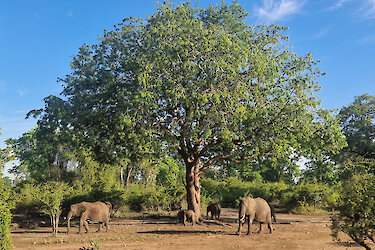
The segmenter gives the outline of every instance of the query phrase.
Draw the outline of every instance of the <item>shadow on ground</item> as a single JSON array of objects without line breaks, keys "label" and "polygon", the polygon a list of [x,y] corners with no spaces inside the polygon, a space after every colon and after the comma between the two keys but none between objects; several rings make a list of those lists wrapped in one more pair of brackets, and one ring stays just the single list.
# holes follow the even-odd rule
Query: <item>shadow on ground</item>
[{"label": "shadow on ground", "polygon": [[138,232],[136,233],[143,234],[163,234],[161,235],[168,234],[172,235],[177,234],[226,234],[225,232],[221,231],[211,231],[193,230],[190,231],[186,230],[154,230],[154,231]]}]

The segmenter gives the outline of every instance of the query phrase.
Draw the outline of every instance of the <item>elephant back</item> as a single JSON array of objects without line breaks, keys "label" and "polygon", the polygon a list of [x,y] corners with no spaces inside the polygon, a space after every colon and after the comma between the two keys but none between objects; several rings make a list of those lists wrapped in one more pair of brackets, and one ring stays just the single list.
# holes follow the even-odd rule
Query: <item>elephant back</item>
[{"label": "elephant back", "polygon": [[101,202],[95,202],[93,203],[89,203],[88,206],[86,213],[87,213],[87,217],[93,221],[94,222],[101,222],[109,220],[110,214],[110,210],[109,208],[105,203]]},{"label": "elephant back", "polygon": [[256,220],[260,222],[267,222],[271,220],[271,211],[270,207],[267,202],[267,201],[261,198],[255,198],[257,199],[253,199],[255,208]]}]

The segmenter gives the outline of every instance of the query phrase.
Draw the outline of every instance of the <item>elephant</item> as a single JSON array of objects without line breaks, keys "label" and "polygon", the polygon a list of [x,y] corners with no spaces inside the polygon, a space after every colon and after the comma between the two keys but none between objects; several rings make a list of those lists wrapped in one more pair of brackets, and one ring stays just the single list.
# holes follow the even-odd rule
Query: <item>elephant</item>
[{"label": "elephant", "polygon": [[67,234],[70,230],[70,221],[72,217],[80,217],[79,233],[82,233],[83,224],[85,227],[86,233],[88,233],[88,225],[87,220],[89,219],[94,222],[98,222],[99,226],[97,232],[101,231],[101,225],[103,222],[106,226],[106,231],[108,231],[110,215],[110,209],[108,204],[101,202],[92,202],[94,203],[86,202],[83,202],[74,204],[70,205],[70,210],[67,217],[68,222],[67,225]]},{"label": "elephant", "polygon": [[272,233],[271,210],[270,206],[268,204],[264,199],[260,198],[243,198],[240,200],[239,215],[239,226],[237,234],[240,235],[242,226],[245,222],[247,216],[248,222],[248,233],[246,234],[251,234],[251,227],[254,219],[260,223],[260,228],[258,234],[262,229],[262,223],[267,223],[271,234]]},{"label": "elephant", "polygon": [[216,203],[211,203],[213,204],[209,204],[207,208],[207,220],[208,218],[209,212],[211,212],[211,220],[215,218],[216,216],[217,220],[220,220],[221,207],[220,204]]},{"label": "elephant", "polygon": [[191,222],[193,226],[196,222],[196,218],[195,213],[193,210],[180,210],[177,215],[177,217],[179,220],[179,222],[184,224],[185,227],[186,225],[186,221]]}]

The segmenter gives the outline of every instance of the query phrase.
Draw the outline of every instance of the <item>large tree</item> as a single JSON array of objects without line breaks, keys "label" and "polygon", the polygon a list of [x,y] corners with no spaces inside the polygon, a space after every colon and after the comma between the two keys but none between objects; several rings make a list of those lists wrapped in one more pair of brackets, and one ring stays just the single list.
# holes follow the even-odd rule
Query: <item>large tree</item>
[{"label": "large tree", "polygon": [[[286,29],[276,25],[268,26],[250,26],[244,21],[247,14],[235,1],[232,5],[223,4],[202,9],[188,4],[173,5],[169,3],[159,5],[156,13],[145,20],[127,18],[112,31],[106,31],[97,45],[83,45],[71,64],[73,72],[62,79],[64,88],[62,102],[64,107],[53,112],[66,114],[62,118],[49,110],[41,110],[40,124],[60,124],[59,131],[66,129],[72,130],[76,140],[91,146],[94,152],[106,159],[127,155],[137,155],[144,152],[155,153],[156,149],[167,149],[178,152],[186,167],[186,184],[188,208],[193,209],[200,218],[200,178],[203,172],[216,162],[224,160],[234,162],[250,159],[257,161],[268,157],[285,158],[291,155],[310,154],[319,149],[334,150],[340,147],[343,139],[338,125],[328,113],[318,109],[319,101],[314,94],[320,88],[317,79],[321,74],[310,54],[300,57],[284,46],[287,39],[282,33]],[[51,98],[46,100],[46,108],[49,104]]]},{"label": "large tree", "polygon": [[360,156],[369,159],[375,159],[375,97],[367,94],[365,94],[360,96],[356,96],[353,102],[349,105],[341,109],[339,114],[340,124],[342,127],[343,134],[345,135],[348,145],[343,151],[350,154]]}]

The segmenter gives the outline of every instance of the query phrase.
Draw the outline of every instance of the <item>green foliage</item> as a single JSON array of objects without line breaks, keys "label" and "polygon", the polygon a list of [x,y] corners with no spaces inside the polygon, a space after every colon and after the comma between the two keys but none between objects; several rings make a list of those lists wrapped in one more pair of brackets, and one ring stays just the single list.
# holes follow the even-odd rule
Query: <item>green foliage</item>
[{"label": "green foliage", "polygon": [[71,147],[65,145],[65,140],[59,131],[48,128],[37,126],[36,128],[24,134],[20,137],[16,139],[8,139],[6,142],[11,149],[15,156],[19,160],[19,164],[15,165],[11,171],[15,176],[26,178],[40,182],[48,180],[59,181],[66,177],[68,164],[71,159]]},{"label": "green foliage", "polygon": [[353,175],[370,173],[375,174],[375,140],[374,142],[375,134],[375,97],[370,95],[364,94],[355,98],[353,103],[341,109],[338,116],[343,133],[347,141],[347,147],[343,148],[340,153],[332,157],[331,157],[337,164],[340,180],[345,180],[350,179]]},{"label": "green foliage", "polygon": [[88,153],[86,150],[82,150],[77,158],[77,168],[74,172],[75,175],[72,183],[75,189],[82,190],[89,192],[93,189],[99,189],[105,191],[109,191],[113,189],[120,189],[119,172],[120,168],[116,163],[115,165],[111,164],[100,163],[94,159],[93,160],[92,154]]},{"label": "green foliage", "polygon": [[370,95],[365,94],[360,96],[355,97],[354,102],[347,107],[343,107],[340,111],[339,116],[344,135],[345,135],[348,145],[344,150],[344,152],[361,156],[366,158],[370,158],[375,159],[375,142],[373,139],[375,136],[375,97]]},{"label": "green foliage", "polygon": [[9,147],[4,149],[0,149],[0,249],[4,250],[11,249],[12,245],[12,241],[11,241],[9,225],[11,221],[11,211],[10,211],[13,207],[13,202],[11,198],[12,193],[11,192],[11,187],[3,177],[2,173],[4,169],[6,163],[15,158],[10,154],[11,151]]},{"label": "green foliage", "polygon": [[316,208],[335,207],[337,203],[337,199],[339,198],[338,190],[325,184],[319,183],[307,183],[303,182],[296,185],[291,186],[289,190],[282,194],[280,202],[281,205],[289,210],[301,208],[299,212],[306,211],[304,212],[309,212],[309,208]]},{"label": "green foliage", "polygon": [[105,191],[101,189],[93,189],[89,188],[83,189],[77,189],[75,185],[69,194],[67,194],[61,205],[62,209],[62,214],[66,216],[70,209],[70,205],[82,202],[82,201],[91,202],[101,201],[103,202],[107,201],[111,202],[114,211],[116,211],[122,207],[127,206],[127,202],[124,198],[125,191],[122,189],[118,189],[114,188],[108,191]]},{"label": "green foliage", "polygon": [[303,183],[295,184],[286,184],[282,182],[267,183],[254,181],[255,182],[245,182],[235,178],[229,178],[226,180],[221,182],[210,179],[202,179],[201,183],[203,191],[202,192],[211,200],[218,201],[225,206],[237,206],[238,199],[244,197],[260,197],[272,203],[284,208],[288,211],[305,212],[313,210],[318,210],[324,208],[332,208],[336,206],[339,195],[339,190],[324,184]]},{"label": "green foliage", "polygon": [[375,176],[371,174],[366,174],[358,175],[359,174],[353,176],[343,184],[343,190],[340,199],[341,207],[340,205],[338,214],[332,216],[332,224],[331,228],[333,237],[338,240],[339,238],[339,232],[341,231],[348,235],[356,242],[367,249],[371,249],[366,245],[366,239],[370,239],[374,242],[375,226]]},{"label": "green foliage", "polygon": [[11,249],[12,244],[10,235],[10,231],[9,227],[11,220],[11,211],[10,211],[13,206],[13,202],[11,200],[11,190],[10,186],[6,185],[3,179],[2,180],[2,176],[0,173],[0,249],[5,249],[3,250]]},{"label": "green foliage", "polygon": [[24,198],[30,199],[34,202],[40,205],[41,211],[45,214],[50,216],[52,228],[52,232],[55,236],[58,231],[59,218],[61,214],[61,207],[64,196],[71,193],[71,190],[66,183],[53,181],[46,181],[48,182],[37,184],[29,183],[24,185],[22,189]]},{"label": "green foliage", "polygon": [[143,184],[133,184],[127,188],[122,196],[127,205],[129,205],[132,210],[138,211],[151,210],[155,211],[164,210],[169,210],[173,205],[177,203],[181,203],[184,195],[184,189],[181,185],[178,189],[170,189],[160,186],[147,187]]},{"label": "green foliage", "polygon": [[238,199],[244,197],[261,197],[265,199],[270,202],[279,202],[282,196],[282,194],[290,188],[287,184],[283,183],[275,183],[253,182],[245,182],[235,178],[229,178],[226,180],[221,182],[210,179],[202,179],[201,183],[203,191],[202,191],[206,196],[215,201],[218,201],[222,204],[228,206],[237,206]]},{"label": "green foliage", "polygon": [[[310,54],[299,56],[283,45],[288,38],[283,34],[286,28],[275,25],[249,26],[244,18],[248,15],[236,1],[229,5],[224,2],[216,6],[210,6],[206,9],[195,7],[190,3],[174,5],[168,2],[158,5],[157,11],[146,19],[127,18],[112,31],[106,31],[95,45],[83,45],[71,63],[72,73],[63,78],[63,99],[53,96],[46,97],[44,109],[33,111],[29,115],[39,115],[39,125],[43,135],[55,142],[58,133],[59,142],[68,138],[80,145],[88,148],[100,162],[117,163],[127,157],[134,167],[143,159],[167,149],[171,152],[178,152],[180,159],[185,163],[186,173],[192,173],[191,168],[199,177],[212,164],[221,160],[236,162],[251,158],[259,164],[264,158],[286,159],[292,154],[300,155],[315,154],[320,150],[335,151],[342,147],[343,138],[338,125],[329,112],[318,109],[319,102],[315,93],[320,89],[318,78],[321,74]],[[162,167],[159,180],[170,179]],[[56,152],[56,144],[51,143],[46,152]],[[185,190],[200,190],[196,185]],[[48,165],[38,164],[42,167],[52,166],[50,161]],[[149,169],[157,167],[151,164]],[[279,174],[277,181],[282,180]],[[190,193],[189,197],[197,197]]]},{"label": "green foliage", "polygon": [[158,173],[156,177],[156,182],[157,180],[158,185],[167,186],[172,188],[180,186],[184,176],[184,172],[180,165],[175,159],[171,157],[167,157],[164,161],[160,161],[158,167]]},{"label": "green foliage", "polygon": [[302,179],[307,182],[312,182],[312,183],[316,182],[334,185],[334,184],[338,185],[337,184],[339,181],[339,172],[336,165],[335,164],[329,157],[323,154],[322,155],[316,156],[309,160],[306,164],[306,168],[307,169],[303,170],[303,174]]}]

